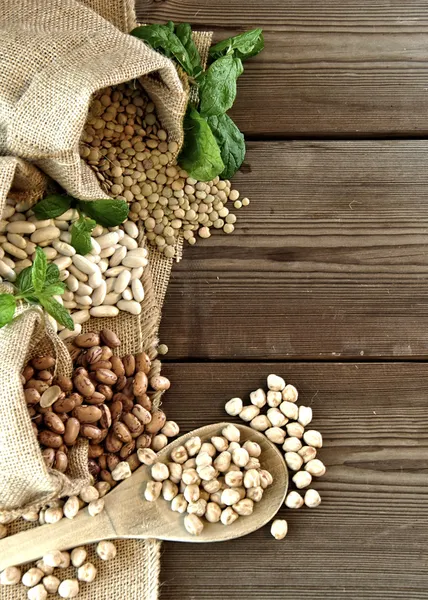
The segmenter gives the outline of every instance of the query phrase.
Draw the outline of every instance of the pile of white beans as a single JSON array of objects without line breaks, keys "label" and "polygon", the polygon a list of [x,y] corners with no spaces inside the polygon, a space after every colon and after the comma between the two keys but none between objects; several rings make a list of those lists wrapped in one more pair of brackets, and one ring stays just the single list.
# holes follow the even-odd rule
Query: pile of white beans
[{"label": "pile of white beans", "polygon": [[75,325],[75,330],[71,331],[58,324],[61,340],[80,334],[82,324],[92,317],[116,317],[121,310],[136,315],[141,313],[141,303],[144,298],[144,290],[141,280],[144,269],[148,263],[148,251],[138,243],[139,231],[137,225],[130,219],[119,227],[107,228],[97,225],[92,232],[92,251],[85,256],[77,254],[71,243],[71,225],[80,217],[76,209],[70,209],[57,219],[37,220],[33,212],[25,203],[14,205],[9,204],[5,207],[0,224],[0,278],[13,283],[21,271],[32,264],[37,246],[42,248],[48,260],[58,266],[61,280],[66,283],[67,288],[62,297],[56,297],[70,312]]}]

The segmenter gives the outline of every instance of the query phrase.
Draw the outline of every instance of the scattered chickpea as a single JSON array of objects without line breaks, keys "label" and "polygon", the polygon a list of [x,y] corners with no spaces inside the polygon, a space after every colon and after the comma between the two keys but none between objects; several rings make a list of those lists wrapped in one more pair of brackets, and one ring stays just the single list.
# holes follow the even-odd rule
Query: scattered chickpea
[{"label": "scattered chickpea", "polygon": [[90,583],[94,581],[96,577],[97,571],[96,567],[92,563],[88,562],[79,567],[77,572],[77,576],[78,580]]},{"label": "scattered chickpea", "polygon": [[326,471],[326,468],[324,464],[318,459],[315,459],[308,461],[305,466],[305,470],[309,473],[314,476],[319,477],[324,475]]},{"label": "scattered chickpea", "polygon": [[243,407],[243,403],[241,399],[239,398],[233,398],[227,402],[225,406],[225,409],[228,414],[232,416],[237,416],[242,411]]},{"label": "scattered chickpea", "polygon": [[162,483],[158,481],[148,481],[144,492],[144,496],[147,501],[152,502],[158,499],[161,493],[162,489]]},{"label": "scattered chickpea", "polygon": [[21,579],[21,571],[19,567],[13,566],[7,568],[1,572],[0,577],[0,584],[5,585],[15,585],[19,583]]},{"label": "scattered chickpea", "polygon": [[274,520],[271,526],[271,533],[274,538],[278,540],[284,539],[286,537],[288,530],[288,525],[286,520],[281,519],[278,519]]},{"label": "scattered chickpea", "polygon": [[58,594],[63,598],[67,599],[74,598],[78,595],[79,591],[79,584],[77,579],[66,579],[59,584],[58,590]]},{"label": "scattered chickpea", "polygon": [[315,430],[308,430],[303,433],[303,438],[306,444],[315,448],[321,448],[323,444],[321,433]]},{"label": "scattered chickpea", "polygon": [[302,489],[306,487],[311,484],[312,480],[312,475],[306,471],[299,471],[293,476],[292,480],[298,489]]},{"label": "scattered chickpea", "polygon": [[223,525],[225,525],[229,526],[239,518],[239,515],[235,512],[231,506],[229,506],[222,511],[220,519]]},{"label": "scattered chickpea", "polygon": [[305,494],[304,501],[305,505],[309,507],[310,508],[314,508],[318,506],[321,502],[321,498],[319,494],[316,490],[312,489],[308,489]]},{"label": "scattered chickpea", "polygon": [[169,470],[166,464],[162,463],[156,463],[152,465],[151,470],[151,476],[154,481],[158,481],[161,482],[168,479],[169,477]]},{"label": "scattered chickpea", "polygon": [[297,509],[303,506],[304,502],[304,501],[302,497],[299,493],[295,491],[292,491],[287,494],[285,501],[285,505],[289,508],[293,509]]},{"label": "scattered chickpea", "polygon": [[36,586],[32,587],[29,589],[27,594],[28,600],[46,600],[48,595],[48,592],[43,584],[37,584]]},{"label": "scattered chickpea", "polygon": [[42,581],[45,588],[48,594],[56,594],[58,590],[60,583],[60,579],[55,576],[51,574],[46,576],[45,576]]},{"label": "scattered chickpea", "polygon": [[82,546],[73,549],[70,554],[71,562],[74,567],[78,567],[82,566],[85,562],[87,557],[87,553],[86,549]]},{"label": "scattered chickpea", "polygon": [[99,557],[103,560],[107,561],[115,558],[117,551],[115,546],[112,542],[105,540],[99,542],[97,546],[96,551]]}]

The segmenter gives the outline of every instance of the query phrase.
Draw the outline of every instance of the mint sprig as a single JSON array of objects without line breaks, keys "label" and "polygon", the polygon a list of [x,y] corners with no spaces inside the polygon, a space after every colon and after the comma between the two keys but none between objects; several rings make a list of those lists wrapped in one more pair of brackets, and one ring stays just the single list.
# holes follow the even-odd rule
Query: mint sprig
[{"label": "mint sprig", "polygon": [[13,320],[15,314],[16,306],[18,300],[24,300],[31,304],[40,304],[52,316],[61,324],[71,330],[74,330],[74,324],[68,312],[53,296],[60,295],[65,291],[65,284],[59,280],[60,273],[58,267],[53,264],[47,264],[46,256],[41,248],[37,246],[36,255],[33,264],[22,271],[18,276],[15,282],[16,294],[0,294],[0,328],[9,323]]},{"label": "mint sprig", "polygon": [[79,220],[74,223],[71,229],[71,244],[79,254],[84,255],[90,252],[92,248],[91,239],[91,233],[97,223],[105,227],[114,227],[121,224],[127,218],[129,211],[128,205],[125,201],[116,199],[102,199],[90,201],[82,201],[67,195],[52,194],[43,199],[34,206],[33,211],[38,219],[45,219],[56,218],[62,215],[70,208],[76,208],[80,215]]},{"label": "mint sprig", "polygon": [[[191,26],[187,23],[176,24],[169,22],[165,25],[157,25],[140,26],[131,31],[131,34],[143,40],[152,47],[177,63],[188,74],[190,84],[198,88],[199,102],[189,105],[184,123],[184,144],[178,159],[179,164],[194,178],[205,181],[211,180],[218,175],[224,178],[231,178],[241,166],[245,156],[245,142],[242,134],[227,114],[235,101],[237,89],[237,80],[243,71],[243,61],[258,54],[264,46],[262,29],[255,29],[224,40],[212,46],[209,52],[209,66],[205,72],[202,68],[201,57],[193,41]],[[211,128],[212,136],[207,132]],[[207,158],[204,165],[204,154]]]}]

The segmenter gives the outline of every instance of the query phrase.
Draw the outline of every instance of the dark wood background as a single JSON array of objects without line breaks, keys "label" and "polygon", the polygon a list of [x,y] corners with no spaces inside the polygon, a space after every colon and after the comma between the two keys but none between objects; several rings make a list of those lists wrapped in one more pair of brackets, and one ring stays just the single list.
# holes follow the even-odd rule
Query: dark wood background
[{"label": "dark wood background", "polygon": [[303,402],[314,407],[314,425],[324,433],[325,446],[321,454],[329,469],[317,486],[324,500],[317,510],[281,511],[289,523],[289,534],[283,542],[273,541],[267,528],[235,542],[207,546],[172,544],[163,545],[161,600],[292,600],[301,599],[428,600],[428,372],[426,367],[428,331],[428,0],[163,0],[137,0],[139,21],[189,21],[201,30],[213,30],[216,40],[260,25],[265,31],[265,52],[246,64],[233,117],[248,139],[248,158],[233,182],[252,202],[238,213],[238,225],[233,236],[216,235],[185,251],[184,260],[174,268],[163,315],[161,338],[170,348],[165,367],[174,387],[165,399],[165,409],[185,430],[224,419],[223,402],[235,395],[245,396],[261,384],[268,373],[277,372],[299,388]]}]

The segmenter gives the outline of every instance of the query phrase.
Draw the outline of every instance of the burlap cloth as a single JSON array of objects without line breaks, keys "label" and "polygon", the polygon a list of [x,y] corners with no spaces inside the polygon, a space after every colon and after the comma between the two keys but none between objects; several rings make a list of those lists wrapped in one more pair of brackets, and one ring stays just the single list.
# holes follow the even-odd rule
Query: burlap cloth
[{"label": "burlap cloth", "polygon": [[[84,200],[104,197],[92,172],[79,158],[78,144],[92,94],[100,88],[138,77],[156,105],[161,122],[172,140],[182,143],[182,119],[187,101],[187,86],[168,60],[144,46],[141,42],[123,34],[136,26],[133,0],[3,0],[0,7],[0,71],[3,83],[0,93],[0,155],[0,215],[6,201],[25,202],[30,206],[41,197],[46,185],[46,177],[35,165],[59,182],[69,193]],[[36,353],[48,351],[56,355],[59,372],[69,372],[71,365],[64,346],[39,308],[20,306],[18,319],[0,332],[0,508],[16,509],[9,513],[14,517],[25,507],[42,505],[49,499],[77,492],[88,479],[85,444],[76,448],[70,461],[69,477],[46,469],[27,414],[19,378],[21,367]],[[118,555],[111,564],[99,560],[90,547],[90,559],[99,568],[95,583],[82,585],[79,597],[85,600],[158,600],[161,542],[117,541]],[[146,350],[153,359],[156,355],[157,335],[163,303],[173,262],[149,247],[150,265],[142,275],[146,295],[140,317],[122,314],[116,319],[93,319],[84,327],[97,330],[107,326],[115,330],[122,341],[121,354]],[[24,586],[0,586],[0,600],[18,600],[28,598]],[[205,61],[211,38],[210,33],[198,33],[194,36]],[[19,519],[8,526],[11,534],[34,526]],[[60,574],[62,579],[75,576],[75,569],[69,569]],[[153,360],[153,374],[160,371],[160,362]],[[182,239],[178,240],[177,255],[181,257]],[[11,451],[19,445],[18,455]]]}]

